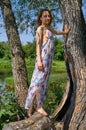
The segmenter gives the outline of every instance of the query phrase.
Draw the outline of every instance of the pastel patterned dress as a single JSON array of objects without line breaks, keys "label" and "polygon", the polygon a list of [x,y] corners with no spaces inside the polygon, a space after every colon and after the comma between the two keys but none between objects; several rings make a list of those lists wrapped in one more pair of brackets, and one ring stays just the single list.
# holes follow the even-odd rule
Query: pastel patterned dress
[{"label": "pastel patterned dress", "polygon": [[[46,42],[44,42],[41,46],[41,56],[43,67],[43,71],[39,71],[37,63],[37,58],[36,56],[35,66],[32,77],[30,85],[28,90],[28,94],[26,99],[25,108],[26,109],[28,109],[30,106],[33,100],[34,100],[34,103],[37,103],[38,108],[41,108],[45,99],[46,99],[46,97],[48,86],[48,82],[50,74],[52,63],[53,56],[54,52],[54,44],[53,35],[51,31],[47,29],[47,34],[48,38]],[[38,92],[38,99],[35,98],[36,92]]]}]

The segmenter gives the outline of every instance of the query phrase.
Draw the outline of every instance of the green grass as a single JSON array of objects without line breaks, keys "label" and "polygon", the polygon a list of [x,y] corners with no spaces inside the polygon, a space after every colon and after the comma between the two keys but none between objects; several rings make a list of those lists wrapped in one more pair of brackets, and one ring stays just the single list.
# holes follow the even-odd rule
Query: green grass
[{"label": "green grass", "polygon": [[52,68],[52,72],[66,72],[66,68],[65,63],[64,61],[53,61]]},{"label": "green grass", "polygon": [[[63,61],[53,61],[52,68],[53,70],[58,71],[66,71],[65,62]],[[0,59],[0,71],[3,70],[11,70],[12,69],[11,64],[11,60],[8,60]],[[27,70],[30,70],[31,67],[31,71],[34,67],[35,61],[35,59],[25,59]]]},{"label": "green grass", "polygon": [[0,69],[10,69],[11,67],[11,60],[5,60],[1,58],[0,61]]},{"label": "green grass", "polygon": [[13,88],[12,86],[14,86],[14,81],[13,76],[9,76],[11,77],[6,77],[4,81],[5,81],[6,85]]},{"label": "green grass", "polygon": [[[0,79],[1,79],[5,78],[5,81],[7,85],[13,85],[13,78],[12,74],[11,61],[9,60],[0,59]],[[59,80],[60,78],[60,81],[62,76],[64,80],[65,79],[65,75],[66,71],[65,62],[63,61],[53,61],[51,72],[50,79],[49,83],[50,82],[56,82],[58,78]],[[35,63],[35,60],[33,59],[25,59],[27,69],[28,73],[28,80],[30,84],[30,82],[33,71]]]},{"label": "green grass", "polygon": [[9,60],[0,59],[0,79],[3,79],[5,77],[13,75],[12,74],[11,61]]},{"label": "green grass", "polygon": [[[23,114],[19,107],[16,101],[15,102],[14,87],[14,80],[12,75],[11,62],[7,60],[3,61],[5,60],[0,60],[0,77],[1,75],[0,79],[3,79],[3,76],[7,87],[6,86],[6,90],[3,91],[3,96],[1,97],[0,98],[6,102],[3,103],[2,101],[0,104],[1,108],[0,115],[1,125],[0,123],[0,128],[2,128],[4,124],[9,123],[7,122],[12,122],[17,120],[17,115],[22,116],[20,117],[24,116],[24,112]],[[48,91],[46,99],[44,103],[44,106],[43,106],[45,110],[48,110],[51,115],[60,102],[62,98],[67,81],[67,76],[66,69],[64,61],[53,61],[52,68],[48,85]],[[29,59],[25,59],[28,72],[28,81],[30,85],[30,82],[32,75],[34,67],[35,60]]]},{"label": "green grass", "polygon": [[46,100],[44,104],[44,108],[46,109],[46,108],[51,112],[49,113],[53,113],[56,107],[57,107],[61,100],[64,92],[67,81],[67,74],[65,73],[51,73],[48,86],[48,92]]}]

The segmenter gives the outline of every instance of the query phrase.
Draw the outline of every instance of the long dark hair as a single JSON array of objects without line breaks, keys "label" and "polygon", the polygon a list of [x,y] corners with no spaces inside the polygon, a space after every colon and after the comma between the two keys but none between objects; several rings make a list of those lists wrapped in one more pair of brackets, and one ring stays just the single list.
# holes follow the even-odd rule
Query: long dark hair
[{"label": "long dark hair", "polygon": [[52,16],[50,10],[48,9],[41,9],[39,14],[38,15],[37,22],[39,26],[43,23],[42,22],[40,19],[41,18],[44,11],[48,11],[50,15],[51,19],[49,25],[51,25],[52,20]]}]

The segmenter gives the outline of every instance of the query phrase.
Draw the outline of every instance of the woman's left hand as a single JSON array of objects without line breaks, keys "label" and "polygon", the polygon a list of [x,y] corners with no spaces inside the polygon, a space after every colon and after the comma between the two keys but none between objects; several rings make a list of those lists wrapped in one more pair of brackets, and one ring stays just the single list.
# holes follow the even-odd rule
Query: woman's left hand
[{"label": "woman's left hand", "polygon": [[70,30],[69,24],[68,26],[67,23],[64,27],[64,30],[65,34],[68,34]]}]

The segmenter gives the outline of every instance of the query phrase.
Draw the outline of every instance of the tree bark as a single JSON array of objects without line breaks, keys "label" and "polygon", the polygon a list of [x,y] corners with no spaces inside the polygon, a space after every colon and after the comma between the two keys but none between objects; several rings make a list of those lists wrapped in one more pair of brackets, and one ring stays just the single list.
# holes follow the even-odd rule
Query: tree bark
[{"label": "tree bark", "polygon": [[49,130],[49,128],[53,128],[53,126],[50,119],[48,117],[44,117],[40,114],[39,113],[35,113],[32,117],[31,115],[31,118],[27,118],[27,119],[16,122],[10,123],[3,128],[3,130]]},{"label": "tree bark", "polygon": [[15,93],[16,97],[18,100],[20,106],[23,107],[24,107],[26,96],[27,95],[28,83],[27,72],[25,64],[24,55],[22,49],[21,43],[18,32],[17,26],[16,24],[14,15],[12,9],[10,2],[10,0],[4,0],[0,2],[3,16],[4,21],[7,35],[8,36],[8,40],[10,44],[11,55],[12,57],[12,68],[14,80],[15,89]]},{"label": "tree bark", "polygon": [[65,40],[64,50],[65,54],[65,59],[68,73],[70,81],[70,86],[72,94],[71,98],[70,99],[70,103],[65,114],[62,118],[62,119],[64,122],[64,130],[85,130],[86,128],[86,91],[86,28],[85,21],[83,16],[82,9],[81,10],[82,5],[81,0],[65,0],[61,1],[59,0],[59,3],[62,15],[63,23],[66,24],[66,23],[69,24],[70,28],[71,28],[70,32],[66,38],[64,38]]},{"label": "tree bark", "polygon": [[[53,130],[86,130],[86,30],[85,26],[86,27],[82,11],[81,9],[82,5],[81,0],[58,0],[62,14],[63,24],[69,24],[69,25],[71,29],[68,35],[64,37],[65,44],[64,45],[64,53],[65,61],[69,78],[69,81],[67,85],[66,93],[62,100],[61,104],[57,108],[53,114],[52,117],[53,118],[43,117],[39,118],[41,119],[35,118],[38,116],[34,115],[33,114],[33,119],[36,119],[35,122],[27,126],[27,128],[24,127],[25,122],[23,119],[23,123],[19,122],[19,128],[14,129],[17,125],[18,127],[18,122],[16,123],[15,121],[14,125],[10,124],[10,128],[9,130],[23,130],[23,128],[29,130]],[[9,127],[5,126],[3,130],[8,130]],[[38,124],[42,124],[40,126],[40,128]],[[28,119],[31,120],[32,117]],[[43,118],[44,118],[46,119],[44,120]],[[33,125],[36,124],[38,125]],[[50,121],[50,125],[49,123]]]}]

